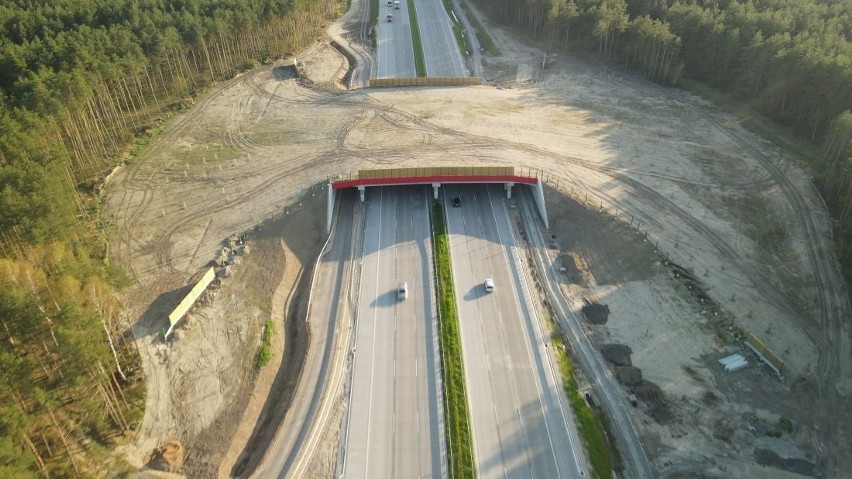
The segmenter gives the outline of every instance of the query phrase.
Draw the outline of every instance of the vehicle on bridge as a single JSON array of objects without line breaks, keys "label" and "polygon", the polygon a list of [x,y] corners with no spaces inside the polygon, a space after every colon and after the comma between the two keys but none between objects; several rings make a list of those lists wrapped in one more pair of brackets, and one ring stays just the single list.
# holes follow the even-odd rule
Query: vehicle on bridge
[{"label": "vehicle on bridge", "polygon": [[386,19],[387,17],[387,22],[392,22],[393,15],[391,14],[387,14]]},{"label": "vehicle on bridge", "polygon": [[489,278],[484,281],[484,288],[487,293],[490,293],[494,291],[494,284],[492,279],[490,278]]},{"label": "vehicle on bridge", "polygon": [[406,299],[407,297],[408,289],[407,282],[403,282],[398,285],[397,292],[397,298],[401,301]]},{"label": "vehicle on bridge", "polygon": [[400,9],[400,2],[399,0],[395,0],[394,3],[394,9]]}]

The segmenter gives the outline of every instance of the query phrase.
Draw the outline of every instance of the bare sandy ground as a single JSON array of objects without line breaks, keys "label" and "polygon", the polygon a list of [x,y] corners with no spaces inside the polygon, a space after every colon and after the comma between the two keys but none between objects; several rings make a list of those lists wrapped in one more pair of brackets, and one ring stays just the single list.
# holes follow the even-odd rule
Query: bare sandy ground
[{"label": "bare sandy ground", "polygon": [[[366,167],[436,165],[515,165],[543,175],[548,185],[552,227],[560,248],[579,257],[584,279],[564,284],[579,309],[585,296],[611,306],[610,322],[587,329],[599,342],[628,344],[645,377],[660,387],[672,416],[662,423],[643,405],[635,414],[655,468],[667,477],[699,473],[715,477],[781,477],[780,469],[756,465],[758,442],[784,416],[794,425],[781,436],[830,476],[839,477],[848,465],[850,406],[849,304],[831,251],[828,218],[807,174],[795,166],[790,154],[743,129],[736,120],[690,95],[558,53],[549,55],[542,82],[525,83],[540,76],[541,53],[497,32],[503,58],[485,58],[487,86],[464,88],[360,90],[343,93],[306,88],[295,78],[290,61],[248,72],[201,99],[191,111],[176,119],[145,155],[118,172],[108,186],[107,201],[117,262],[137,280],[125,300],[149,383],[145,421],[127,455],[138,466],[157,443],[179,438],[187,448],[186,474],[193,476],[224,474],[240,447],[229,442],[249,403],[248,387],[269,388],[252,380],[250,364],[264,320],[283,314],[270,306],[275,287],[301,270],[320,246],[302,242],[297,251],[294,238],[323,227],[308,219],[283,230],[281,258],[240,264],[209,305],[193,313],[173,344],[165,345],[158,336],[168,312],[229,236],[286,212],[328,178]],[[733,375],[720,374],[715,359],[739,348],[730,326],[755,333],[786,362],[783,384],[757,365]],[[313,85],[327,85],[340,71],[341,55],[320,44],[301,59]],[[665,257],[693,275],[714,305],[712,310],[662,261]],[[287,264],[257,285],[257,271],[274,260]],[[331,453],[319,453],[314,472],[326,474],[333,462]],[[334,448],[335,431],[329,431],[328,448]]]}]

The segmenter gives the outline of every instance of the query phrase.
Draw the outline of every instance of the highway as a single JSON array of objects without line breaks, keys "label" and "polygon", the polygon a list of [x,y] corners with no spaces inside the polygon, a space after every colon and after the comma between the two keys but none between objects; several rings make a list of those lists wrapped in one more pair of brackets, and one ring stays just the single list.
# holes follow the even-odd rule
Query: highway
[{"label": "highway", "polygon": [[[458,308],[461,324],[461,337],[471,415],[477,474],[482,479],[523,477],[556,478],[585,477],[585,464],[570,409],[557,379],[555,367],[546,348],[547,338],[534,307],[509,218],[502,186],[467,185],[463,187],[448,185],[444,190]],[[482,284],[486,278],[493,278],[496,292],[487,294]],[[461,197],[461,207],[451,207],[451,201],[456,196]]]},{"label": "highway", "polygon": [[[440,0],[415,0],[416,17],[418,22],[426,67],[427,76],[466,76],[463,59],[452,30],[452,22]],[[406,77],[416,77],[412,33],[407,0],[400,0],[400,9],[388,8],[386,0],[380,0],[379,17],[376,30],[377,62],[377,78]],[[393,16],[393,22],[387,22],[386,17],[387,13]]]},{"label": "highway", "polygon": [[[387,6],[387,0],[379,0],[379,19],[376,27],[377,65],[377,78],[404,77],[416,77],[411,26],[409,18],[407,0],[401,0],[399,10]],[[386,22],[386,14],[390,14],[394,17],[392,22]]]},{"label": "highway", "polygon": [[441,0],[415,0],[418,21],[425,60],[427,76],[465,76],[466,73],[463,60],[452,29],[452,22]]},{"label": "highway", "polygon": [[[429,210],[431,189],[421,186],[368,188],[366,192],[366,212],[361,271],[361,286],[355,333],[348,422],[344,427],[345,441],[342,475],[348,478],[445,477],[447,473],[440,374],[436,317],[434,300]],[[397,287],[402,281],[408,284],[408,298],[400,300],[397,296]]]}]

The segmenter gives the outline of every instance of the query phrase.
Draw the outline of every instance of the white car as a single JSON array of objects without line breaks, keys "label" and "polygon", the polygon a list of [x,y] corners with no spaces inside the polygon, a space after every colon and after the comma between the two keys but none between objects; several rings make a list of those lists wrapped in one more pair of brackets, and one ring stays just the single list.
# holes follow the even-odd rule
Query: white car
[{"label": "white car", "polygon": [[484,281],[484,288],[487,293],[490,293],[494,291],[494,284],[492,279],[490,278],[489,278]]},{"label": "white car", "polygon": [[401,301],[406,299],[408,290],[407,282],[403,282],[398,285],[397,292],[397,298]]}]

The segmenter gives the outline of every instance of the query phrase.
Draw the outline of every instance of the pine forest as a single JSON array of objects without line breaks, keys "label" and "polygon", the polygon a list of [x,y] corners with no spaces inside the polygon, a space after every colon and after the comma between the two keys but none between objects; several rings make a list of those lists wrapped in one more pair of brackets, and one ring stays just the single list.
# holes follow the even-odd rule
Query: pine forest
[{"label": "pine forest", "polygon": [[150,0],[12,0],[0,3],[0,289],[0,478],[113,476],[128,469],[109,452],[132,434],[143,415],[145,386],[128,328],[123,325],[118,291],[129,279],[110,265],[99,205],[99,186],[114,166],[133,159],[133,152],[164,123],[210,85],[267,61],[298,51],[317,38],[323,26],[338,16],[340,5],[332,0],[198,0],[176,1]]}]

